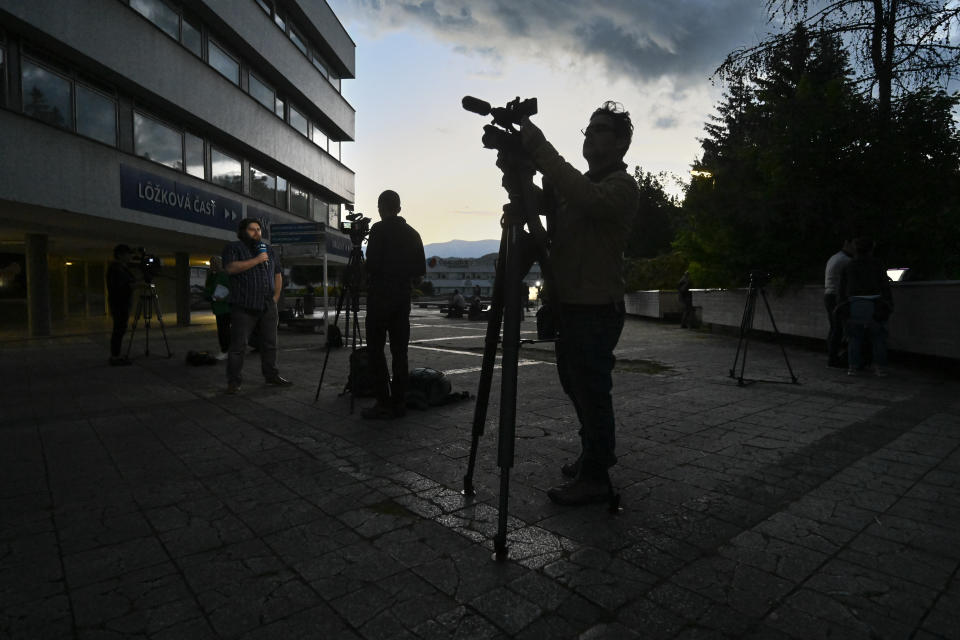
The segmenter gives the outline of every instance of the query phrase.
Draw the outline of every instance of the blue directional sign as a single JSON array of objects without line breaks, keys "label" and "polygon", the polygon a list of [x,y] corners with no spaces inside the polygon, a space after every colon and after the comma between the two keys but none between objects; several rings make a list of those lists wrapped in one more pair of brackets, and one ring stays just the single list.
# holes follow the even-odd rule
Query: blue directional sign
[{"label": "blue directional sign", "polygon": [[242,203],[224,196],[126,165],[120,165],[121,193],[121,207],[224,229],[235,230],[243,212]]},{"label": "blue directional sign", "polygon": [[287,223],[279,224],[275,223],[270,225],[271,241],[276,244],[307,243],[319,243],[324,242],[325,225],[322,223]]}]

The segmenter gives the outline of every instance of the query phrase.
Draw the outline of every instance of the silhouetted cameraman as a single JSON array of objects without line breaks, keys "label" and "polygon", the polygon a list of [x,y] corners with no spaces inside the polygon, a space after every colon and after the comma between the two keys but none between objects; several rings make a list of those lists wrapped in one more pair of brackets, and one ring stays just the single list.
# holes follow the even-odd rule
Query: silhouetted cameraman
[{"label": "silhouetted cameraman", "polygon": [[[399,214],[401,208],[399,194],[389,189],[380,194],[377,207],[382,220],[371,227],[365,255],[368,280],[366,335],[370,366],[374,381],[377,401],[373,406],[362,410],[361,415],[368,419],[391,419],[405,415],[405,397],[409,375],[407,353],[410,334],[409,318],[412,286],[425,275],[425,254],[420,236]],[[389,332],[393,379],[391,384],[384,353],[386,337]]]},{"label": "silhouetted cameraman", "polygon": [[578,505],[606,501],[612,492],[608,471],[615,463],[615,424],[611,394],[614,351],[624,324],[623,252],[639,205],[639,190],[634,178],[627,173],[623,158],[631,143],[633,127],[628,113],[616,102],[606,102],[592,114],[584,133],[582,152],[590,169],[585,175],[566,162],[528,117],[521,122],[522,145],[544,177],[545,188],[554,195],[555,210],[550,212],[552,241],[550,253],[555,280],[549,299],[558,306],[560,326],[556,351],[558,372],[562,387],[572,401],[580,421],[581,453],[576,461],[562,466],[562,473],[574,481],[547,491],[550,499],[559,504]]}]

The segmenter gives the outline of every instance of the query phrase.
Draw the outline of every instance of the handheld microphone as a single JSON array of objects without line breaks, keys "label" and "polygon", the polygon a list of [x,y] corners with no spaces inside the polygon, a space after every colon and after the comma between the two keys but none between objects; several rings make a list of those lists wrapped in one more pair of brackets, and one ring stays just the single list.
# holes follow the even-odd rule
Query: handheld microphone
[{"label": "handheld microphone", "polygon": [[262,253],[266,253],[268,250],[267,244],[261,241],[262,242],[257,243],[256,248],[258,254]]}]

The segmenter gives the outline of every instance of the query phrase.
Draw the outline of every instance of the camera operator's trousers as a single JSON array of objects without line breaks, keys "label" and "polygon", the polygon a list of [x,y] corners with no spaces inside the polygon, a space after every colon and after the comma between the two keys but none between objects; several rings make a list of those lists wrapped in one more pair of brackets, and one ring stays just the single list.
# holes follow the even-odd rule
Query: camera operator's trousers
[{"label": "camera operator's trousers", "polygon": [[558,373],[562,387],[573,403],[581,426],[581,467],[584,473],[600,475],[616,463],[615,419],[612,404],[612,372],[615,362],[613,353],[623,328],[625,315],[623,303],[602,305],[578,305],[560,304],[560,333],[556,348]]},{"label": "camera operator's trousers", "polygon": [[[410,298],[368,297],[366,323],[366,335],[370,366],[378,405],[404,407],[409,375],[408,366],[408,346],[410,335]],[[386,337],[389,332],[393,379],[391,385],[384,352]]]},{"label": "camera operator's trousers", "polygon": [[241,375],[246,347],[252,333],[257,328],[260,339],[257,347],[260,353],[262,374],[269,379],[279,374],[277,366],[277,338],[278,312],[276,302],[271,298],[263,310],[255,310],[234,306],[231,311],[230,338],[230,346],[227,364],[227,382],[239,384],[242,379]]}]

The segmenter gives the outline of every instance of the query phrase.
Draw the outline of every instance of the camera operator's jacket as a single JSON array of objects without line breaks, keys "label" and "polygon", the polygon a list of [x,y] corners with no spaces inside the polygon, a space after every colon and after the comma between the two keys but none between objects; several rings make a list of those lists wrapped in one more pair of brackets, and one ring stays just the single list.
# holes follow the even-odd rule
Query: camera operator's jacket
[{"label": "camera operator's jacket", "polygon": [[366,250],[366,267],[369,297],[379,300],[410,300],[412,279],[425,275],[426,270],[424,250],[420,236],[401,216],[397,215],[377,222],[371,227]]},{"label": "camera operator's jacket", "polygon": [[534,161],[556,193],[558,201],[550,232],[552,237],[551,260],[556,282],[553,299],[561,303],[599,305],[623,302],[625,289],[623,255],[640,202],[640,195],[636,180],[626,172],[626,165],[620,163],[604,171],[581,173],[562,158],[551,144],[544,139],[532,153]]}]

